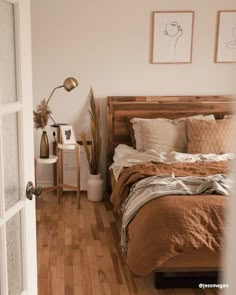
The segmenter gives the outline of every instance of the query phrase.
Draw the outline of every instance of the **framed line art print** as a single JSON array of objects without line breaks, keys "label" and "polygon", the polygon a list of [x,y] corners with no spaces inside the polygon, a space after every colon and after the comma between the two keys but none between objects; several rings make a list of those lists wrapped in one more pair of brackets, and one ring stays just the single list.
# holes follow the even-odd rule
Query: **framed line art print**
[{"label": "framed line art print", "polygon": [[60,131],[61,143],[64,144],[76,144],[76,140],[74,130],[72,126],[70,125],[60,125]]},{"label": "framed line art print", "polygon": [[193,33],[194,11],[154,11],[152,18],[153,23],[152,34],[152,63],[192,63],[192,43]]},{"label": "framed line art print", "polygon": [[227,63],[236,62],[236,10],[231,10],[233,11],[218,11],[217,20],[217,30],[216,43],[215,62],[218,63]]}]

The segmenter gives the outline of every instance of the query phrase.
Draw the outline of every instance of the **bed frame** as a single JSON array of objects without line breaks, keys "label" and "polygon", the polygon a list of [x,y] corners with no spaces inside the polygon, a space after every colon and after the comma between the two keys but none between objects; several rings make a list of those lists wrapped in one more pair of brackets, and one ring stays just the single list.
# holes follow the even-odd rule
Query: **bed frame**
[{"label": "bed frame", "polygon": [[128,125],[127,123],[129,119],[136,117],[145,118],[168,118],[172,119],[202,114],[214,114],[217,119],[221,119],[224,115],[232,113],[236,103],[236,98],[232,96],[113,96],[111,97],[107,97],[107,157],[106,161],[107,181],[107,187],[108,191],[111,190],[111,179],[109,171],[109,168],[112,163],[112,159],[115,147],[119,144],[123,143],[124,144],[131,145],[131,140]]},{"label": "bed frame", "polygon": [[[112,159],[115,147],[120,143],[131,145],[131,141],[129,129],[127,124],[128,120],[135,117],[146,118],[168,118],[172,119],[202,114],[214,114],[217,119],[221,119],[225,115],[232,114],[236,104],[236,97],[230,96],[171,96],[165,97],[161,96],[115,96],[111,97],[107,97],[107,190],[111,191],[111,176],[109,172],[109,167],[112,163]],[[195,272],[214,273],[220,269],[220,257],[219,253],[215,253],[209,259],[209,253],[194,253],[187,257],[183,255],[176,260],[170,261],[158,268],[155,273],[155,285],[158,287],[182,287],[198,285],[198,281],[195,277],[185,278],[182,281],[174,276],[172,281],[169,275],[166,279],[164,274],[172,272],[177,273]],[[210,278],[210,282],[213,282],[216,276]],[[200,277],[200,282],[206,282],[201,276]],[[194,258],[189,262],[190,258]]]}]

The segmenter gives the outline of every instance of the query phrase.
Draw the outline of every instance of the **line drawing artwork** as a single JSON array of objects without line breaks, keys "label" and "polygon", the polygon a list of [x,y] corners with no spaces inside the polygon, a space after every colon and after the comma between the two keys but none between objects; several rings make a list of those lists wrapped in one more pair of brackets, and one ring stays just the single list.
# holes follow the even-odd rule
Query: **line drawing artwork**
[{"label": "line drawing artwork", "polygon": [[236,27],[233,27],[231,30],[233,38],[234,39],[230,41],[225,44],[225,45],[227,48],[236,50]]},{"label": "line drawing artwork", "polygon": [[235,23],[236,17],[236,10],[225,10],[227,11],[221,10],[223,11],[218,11],[217,20],[217,35],[216,40],[215,61],[217,63],[236,63],[236,21]]},{"label": "line drawing artwork", "polygon": [[176,50],[179,39],[182,38],[183,34],[183,30],[180,24],[176,21],[172,21],[167,23],[166,22],[165,29],[163,32],[164,35],[168,37],[173,38],[174,41],[173,46],[173,53],[174,57],[176,54]]},{"label": "line drawing artwork", "polygon": [[194,11],[153,11],[153,28],[152,51],[152,63],[192,63],[192,39],[193,29]]}]

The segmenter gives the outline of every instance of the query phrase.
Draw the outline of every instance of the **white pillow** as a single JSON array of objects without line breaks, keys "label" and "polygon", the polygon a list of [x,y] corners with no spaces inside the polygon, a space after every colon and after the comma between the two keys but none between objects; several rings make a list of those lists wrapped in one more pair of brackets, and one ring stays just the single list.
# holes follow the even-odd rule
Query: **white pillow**
[{"label": "white pillow", "polygon": [[[136,149],[140,151],[142,151],[146,150],[144,147],[142,139],[140,133],[140,123],[143,122],[147,122],[151,121],[155,122],[155,120],[161,120],[164,122],[174,123],[175,124],[181,122],[186,121],[186,119],[194,119],[211,120],[215,120],[215,118],[213,114],[209,115],[205,115],[207,116],[201,115],[192,116],[190,117],[180,118],[173,120],[165,118],[150,119],[140,118],[134,118],[130,120],[130,123],[131,121],[134,132],[134,135],[136,143]],[[182,128],[185,128],[185,134],[187,134],[186,127],[186,122]],[[186,145],[186,141],[182,144],[185,146]],[[188,135],[184,136],[187,137],[187,136]]]},{"label": "white pillow", "polygon": [[224,119],[236,119],[236,115],[224,115]]},{"label": "white pillow", "polygon": [[114,152],[113,159],[114,162],[118,160],[125,155],[130,154],[131,154],[137,153],[137,150],[136,150],[131,147],[124,144],[120,144],[115,148]]}]

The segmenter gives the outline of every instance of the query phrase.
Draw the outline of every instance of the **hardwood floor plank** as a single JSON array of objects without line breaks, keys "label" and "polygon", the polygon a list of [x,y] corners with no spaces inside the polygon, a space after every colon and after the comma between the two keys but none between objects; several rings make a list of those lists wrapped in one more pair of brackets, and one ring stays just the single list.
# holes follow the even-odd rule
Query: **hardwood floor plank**
[{"label": "hardwood floor plank", "polygon": [[112,262],[114,271],[116,276],[116,280],[118,284],[122,284],[123,282],[121,275],[119,261],[118,262],[118,257],[115,251],[111,249],[110,248]]},{"label": "hardwood floor plank", "polygon": [[122,285],[118,288],[120,288],[120,294],[125,295],[131,295],[131,293],[129,293],[129,291],[126,285]]},{"label": "hardwood floor plank", "polygon": [[68,295],[74,295],[74,282],[73,271],[73,267],[70,262],[70,258],[69,260],[65,259],[66,260],[65,265],[65,272],[64,276],[65,280],[64,282],[65,288],[65,294]]},{"label": "hardwood floor plank", "polygon": [[56,228],[53,228],[51,233],[51,237],[49,247],[49,254],[50,252],[49,259],[49,265],[51,266],[55,266],[57,261],[57,239]]},{"label": "hardwood floor plank", "polygon": [[75,286],[75,287],[74,291],[75,290],[74,294],[78,295],[82,294],[81,295],[83,294],[83,291],[82,286]]},{"label": "hardwood floor plank", "polygon": [[90,274],[89,270],[88,263],[87,251],[80,249],[80,261],[82,272],[81,271],[82,277],[82,281],[83,293],[81,294],[88,295],[95,295],[92,291],[91,280],[91,276],[93,276],[93,274]]},{"label": "hardwood floor plank", "polygon": [[[56,279],[56,284],[55,282],[56,287],[55,294],[58,295],[65,295],[65,283],[64,279]],[[83,293],[74,293],[77,295],[81,294]]]},{"label": "hardwood floor plank", "polygon": [[47,294],[50,295],[56,295],[56,268],[55,266],[53,267],[49,267],[49,271],[47,287]]},{"label": "hardwood floor plank", "polygon": [[82,289],[82,274],[81,263],[80,256],[80,252],[77,248],[77,250],[74,250],[73,255],[73,271],[74,281],[74,285],[75,289],[77,287],[81,289]]},{"label": "hardwood floor plank", "polygon": [[99,236],[98,229],[96,225],[91,225],[91,230],[93,238],[93,240],[99,240]]},{"label": "hardwood floor plank", "polygon": [[99,208],[94,207],[96,208],[94,208],[96,223],[97,227],[99,232],[104,232],[104,227],[103,220],[102,220]]},{"label": "hardwood floor plank", "polygon": [[39,264],[39,278],[48,278],[48,274],[49,272],[48,268],[49,254],[49,249],[47,246],[42,248],[41,256]]},{"label": "hardwood floor plank", "polygon": [[65,245],[64,238],[62,239],[63,238],[59,239],[58,238],[57,245],[57,255],[60,256],[64,256],[65,254]]},{"label": "hardwood floor plank", "polygon": [[72,243],[72,237],[71,228],[68,226],[66,226],[65,229],[65,245],[70,245],[71,247]]},{"label": "hardwood floor plank", "polygon": [[88,261],[90,273],[94,274],[93,275],[91,278],[91,283],[93,294],[100,295],[104,294],[103,290],[102,285],[100,282],[99,270],[98,267],[96,259],[96,254],[94,250],[95,250],[93,246],[89,246],[91,247],[87,247]]},{"label": "hardwood floor plank", "polygon": [[47,286],[48,280],[47,278],[43,279],[42,278],[38,278],[38,295],[47,295]]},{"label": "hardwood floor plank", "polygon": [[65,266],[64,256],[57,256],[56,271],[56,279],[64,279],[64,275],[65,271],[64,272]]},{"label": "hardwood floor plank", "polygon": [[45,192],[37,200],[37,243],[38,251],[37,255],[38,263],[38,294],[41,295],[217,295],[221,291],[214,289],[155,289],[153,279],[153,274],[143,278],[134,276],[129,269],[126,263],[126,258],[120,247],[120,220],[117,215],[112,210],[111,204],[107,201],[97,203],[89,202],[84,194],[81,194],[81,209],[77,209],[76,199],[74,194],[68,194],[62,197],[59,205],[57,202],[56,196],[49,192]]}]

